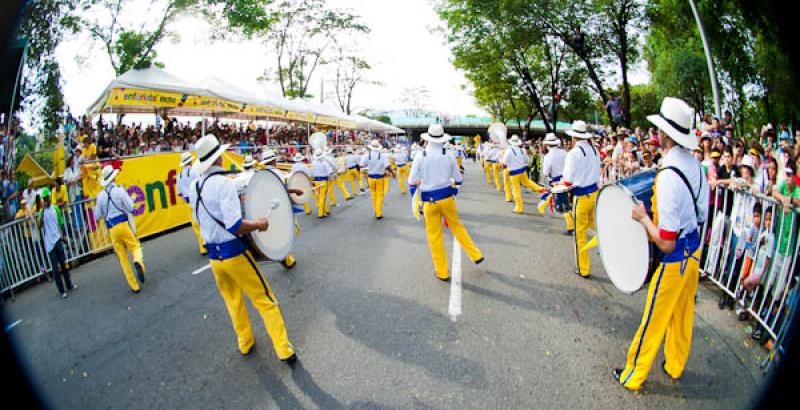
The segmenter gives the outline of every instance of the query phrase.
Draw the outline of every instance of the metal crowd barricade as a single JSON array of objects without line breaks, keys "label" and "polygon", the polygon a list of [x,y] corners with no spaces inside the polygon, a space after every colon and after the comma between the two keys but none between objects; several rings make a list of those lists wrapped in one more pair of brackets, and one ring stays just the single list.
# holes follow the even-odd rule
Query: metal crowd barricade
[{"label": "metal crowd barricade", "polygon": [[[38,227],[35,216],[13,221],[0,227],[0,292],[13,291],[19,287],[50,272],[52,268],[49,257],[45,248],[41,232]],[[62,208],[63,222],[60,228],[68,264],[73,266],[82,259],[111,248],[110,237],[104,223],[98,224],[94,222],[94,199],[77,201]]]},{"label": "metal crowd barricade", "polygon": [[[708,216],[702,230],[703,246],[701,257],[701,269],[715,285],[735,300],[736,305],[745,311],[765,329],[774,340],[778,340],[791,309],[797,308],[792,302],[797,291],[793,284],[797,256],[800,243],[797,237],[798,210],[792,206],[786,213],[782,204],[772,198],[742,190],[718,186],[713,194]],[[759,203],[762,209],[761,224],[755,228],[752,219],[753,207]],[[758,284],[751,290],[744,289],[745,278],[755,274],[750,281]],[[755,238],[748,240],[754,227],[756,232]],[[772,214],[767,222],[767,213]],[[780,245],[785,240],[785,246]]]}]

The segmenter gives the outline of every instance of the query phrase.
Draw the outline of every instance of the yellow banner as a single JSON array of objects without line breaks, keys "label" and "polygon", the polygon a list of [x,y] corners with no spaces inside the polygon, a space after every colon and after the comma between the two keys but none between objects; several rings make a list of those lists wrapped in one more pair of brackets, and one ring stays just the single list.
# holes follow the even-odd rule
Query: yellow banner
[{"label": "yellow banner", "polygon": [[176,107],[181,103],[183,95],[179,93],[162,92],[158,91],[117,88],[113,88],[107,101],[107,105],[114,106]]},{"label": "yellow banner", "polygon": [[289,111],[286,116],[288,119],[306,122],[315,122],[316,117],[314,114],[306,113],[301,113],[297,112]]}]

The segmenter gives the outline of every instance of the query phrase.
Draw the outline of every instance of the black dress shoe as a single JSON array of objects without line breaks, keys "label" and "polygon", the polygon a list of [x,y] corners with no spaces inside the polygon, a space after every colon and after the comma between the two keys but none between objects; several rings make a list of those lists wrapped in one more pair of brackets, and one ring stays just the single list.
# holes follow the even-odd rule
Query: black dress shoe
[{"label": "black dress shoe", "polygon": [[144,268],[142,264],[138,262],[134,262],[134,266],[136,275],[137,278],[140,283],[145,283]]},{"label": "black dress shoe", "polygon": [[564,235],[568,236],[572,236],[574,232],[574,230],[566,230],[564,233]]},{"label": "black dress shoe", "polygon": [[291,356],[285,359],[281,359],[281,361],[282,361],[290,366],[294,365],[295,364],[297,360],[297,356],[296,354],[292,354]]},{"label": "black dress shoe", "polygon": [[241,352],[240,350],[240,354],[243,356],[248,356],[252,354],[256,347],[255,343],[245,352]]},{"label": "black dress shoe", "polygon": [[383,219],[383,216],[376,216],[376,219],[379,220]]},{"label": "black dress shoe", "polygon": [[484,257],[481,257],[480,259],[474,262],[477,265],[481,264],[484,260]]},{"label": "black dress shoe", "polygon": [[140,293],[140,290],[142,289],[133,290],[132,288],[131,292],[132,290],[132,293],[136,294]]},{"label": "black dress shoe", "polygon": [[673,382],[680,380],[677,378],[672,377],[667,371],[665,365],[666,365],[666,361],[664,360],[662,360],[661,364],[661,368],[664,374]]},{"label": "black dress shoe", "polygon": [[587,275],[585,276],[580,273],[579,269],[575,269],[574,273],[578,276],[582,278],[583,279],[588,279],[589,275]]},{"label": "black dress shoe", "polygon": [[612,370],[612,376],[614,380],[618,383],[621,383],[621,375],[623,371],[623,369],[617,368],[613,369]]},{"label": "black dress shoe", "polygon": [[446,278],[441,278],[437,276],[435,277],[441,281],[445,282],[449,282],[450,281],[450,277]]}]

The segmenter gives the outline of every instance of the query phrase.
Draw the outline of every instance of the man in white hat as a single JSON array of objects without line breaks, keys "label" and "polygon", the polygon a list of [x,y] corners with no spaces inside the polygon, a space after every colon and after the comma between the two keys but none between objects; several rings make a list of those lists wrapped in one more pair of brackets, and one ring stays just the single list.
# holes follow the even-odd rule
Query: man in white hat
[{"label": "man in white hat", "polygon": [[530,180],[528,176],[528,166],[529,160],[528,156],[521,147],[522,141],[517,135],[513,135],[509,142],[510,146],[506,151],[503,162],[507,165],[511,185],[512,195],[515,202],[515,207],[513,212],[520,214],[524,212],[524,207],[521,190],[521,185],[536,192],[543,193],[548,191],[541,186]]},{"label": "man in white hat", "polygon": [[590,142],[592,135],[588,130],[587,124],[583,121],[575,121],[572,125],[571,129],[565,132],[573,138],[573,148],[567,153],[561,184],[571,187],[571,192],[573,196],[573,208],[575,223],[575,236],[576,268],[575,273],[584,278],[588,278],[589,274],[590,259],[588,250],[582,250],[588,241],[588,229],[595,229],[594,215],[600,174],[600,156],[596,149]]},{"label": "man in white hat", "polygon": [[487,182],[490,186],[493,185],[493,178],[492,180],[493,172],[493,165],[490,159],[490,152],[493,145],[491,141],[487,141],[481,144],[480,154],[482,166],[487,179]]},{"label": "man in white hat", "polygon": [[315,150],[312,157],[311,167],[311,172],[310,176],[314,184],[317,195],[316,199],[318,211],[318,218],[326,218],[330,213],[330,203],[328,200],[328,191],[334,187],[330,180],[335,171],[326,158],[323,151],[319,150]]},{"label": "man in white hat", "polygon": [[[113,182],[120,171],[109,165],[105,165],[102,170],[102,178],[100,183],[103,189],[96,198],[96,205],[94,209],[94,217],[96,221],[104,220],[109,231],[113,248],[118,258],[122,271],[131,290],[135,293],[139,293],[141,283],[145,283],[145,266],[143,260],[143,252],[140,243],[131,227],[134,208],[134,202],[124,187],[118,185]],[[135,276],[129,260],[129,252],[134,260]]]},{"label": "man in white hat", "polygon": [[393,166],[394,158],[390,150],[385,147],[381,149],[381,154],[385,155],[389,162],[389,166],[384,174],[384,182],[383,186],[384,190],[383,195],[384,193],[384,199],[388,192],[389,188],[390,176],[393,178],[396,177],[396,173],[394,171]]},{"label": "man in white hat", "polygon": [[408,159],[409,161],[408,153],[402,144],[396,147],[394,151],[394,157],[395,163],[398,179],[399,188],[401,193],[404,194],[406,193],[406,189],[405,185],[409,174]]},{"label": "man in white hat", "polygon": [[[182,169],[177,179],[177,186],[179,195],[187,204],[191,205],[189,202],[189,191],[196,176],[192,174],[191,169],[194,158],[191,152],[187,151],[181,155],[181,164]],[[192,214],[191,225],[197,239],[199,250],[202,255],[206,255],[207,251],[202,238],[199,225]]]},{"label": "man in white hat", "polygon": [[443,238],[443,218],[447,223],[453,235],[467,254],[469,258],[477,264],[481,263],[484,259],[482,253],[475,245],[465,227],[461,224],[456,206],[455,197],[457,190],[453,185],[459,186],[462,181],[462,175],[454,158],[446,153],[442,143],[449,140],[450,136],[445,133],[441,124],[432,124],[429,128],[427,133],[422,134],[422,138],[429,142],[426,148],[416,156],[412,164],[410,175],[408,181],[413,195],[416,189],[420,190],[420,197],[424,204],[423,208],[427,238],[432,257],[436,277],[443,281],[449,281],[448,263]]},{"label": "man in white hat", "polygon": [[230,144],[221,145],[213,134],[208,134],[197,141],[196,148],[198,160],[194,167],[198,176],[189,194],[195,216],[200,224],[202,234],[207,246],[211,266],[218,288],[227,308],[237,338],[239,351],[243,355],[249,354],[255,344],[255,340],[243,296],[247,294],[252,304],[259,313],[272,340],[274,349],[280,360],[292,364],[297,358],[288,338],[284,321],[274,294],[250,253],[239,236],[255,231],[266,231],[269,225],[267,219],[247,220],[242,219],[241,203],[235,187],[222,168],[222,155]]},{"label": "man in white hat", "polygon": [[258,164],[264,169],[276,169],[277,161],[278,157],[275,151],[267,147],[263,152],[262,150],[261,160]]},{"label": "man in white hat", "polygon": [[245,192],[247,184],[255,171],[256,162],[254,158],[250,155],[246,155],[246,156],[242,164],[243,169],[233,180],[237,190],[238,194],[242,195]]},{"label": "man in white hat", "polygon": [[378,140],[372,140],[369,145],[370,152],[361,158],[361,168],[367,168],[368,182],[371,193],[375,218],[379,220],[383,218],[382,212],[384,195],[386,191],[384,186],[387,182],[386,173],[390,171],[390,165],[389,156],[381,152],[382,146]]},{"label": "man in white hat", "polygon": [[641,201],[633,207],[632,217],[644,226],[650,240],[664,255],[662,263],[655,271],[648,290],[642,321],[630,345],[625,368],[612,370],[613,378],[629,390],[637,391],[645,381],[666,335],[664,351],[665,361],[661,363],[661,368],[671,379],[676,380],[681,377],[688,359],[691,345],[695,297],[699,278],[699,264],[701,240],[698,227],[702,225],[707,214],[709,199],[709,187],[698,162],[691,153],[698,145],[698,140],[692,129],[696,112],[682,100],[670,97],[663,100],[659,114],[648,116],[648,120],[658,128],[658,136],[663,156],[660,170],[656,177],[652,206],[656,218],[652,221]]},{"label": "man in white hat", "polygon": [[354,194],[362,195],[365,192],[363,180],[359,168],[360,159],[358,155],[357,156],[352,148],[348,148],[346,154],[345,164],[347,168],[347,175],[351,184]]},{"label": "man in white hat", "polygon": [[[290,173],[299,172],[303,172],[308,176],[313,180],[311,177],[311,172],[308,166],[305,162],[305,156],[298,152],[291,159],[293,163]],[[311,206],[310,201],[304,204],[304,211],[307,216],[311,213]],[[315,189],[312,195],[316,203],[317,199],[317,193]]]},{"label": "man in white hat", "polygon": [[[551,186],[562,181],[567,152],[561,148],[561,140],[553,133],[547,133],[545,137],[544,142],[547,152],[543,160],[542,171],[543,175],[548,179]],[[571,236],[574,231],[574,221],[570,212],[563,213],[566,224],[566,234]],[[556,208],[560,210],[569,208],[567,204],[556,203]]]}]

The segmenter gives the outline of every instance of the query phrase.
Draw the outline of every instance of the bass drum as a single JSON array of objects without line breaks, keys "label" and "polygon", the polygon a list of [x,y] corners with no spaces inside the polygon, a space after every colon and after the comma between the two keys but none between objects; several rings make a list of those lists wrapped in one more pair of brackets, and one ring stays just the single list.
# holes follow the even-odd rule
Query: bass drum
[{"label": "bass drum", "polygon": [[274,172],[262,170],[254,172],[246,187],[242,204],[244,219],[253,220],[266,217],[269,225],[266,231],[254,231],[243,237],[251,251],[260,259],[267,259],[275,261],[281,261],[285,259],[294,247],[295,235],[295,222],[293,212],[292,202],[282,181]]},{"label": "bass drum", "polygon": [[628,294],[634,293],[641,289],[661,257],[660,253],[649,241],[644,226],[631,217],[632,208],[638,200],[643,202],[648,212],[652,217],[651,203],[656,171],[647,171],[603,187],[597,197],[595,216],[599,252],[606,272],[614,285],[621,291]]},{"label": "bass drum", "polygon": [[308,175],[303,172],[295,171],[287,179],[286,184],[288,189],[298,189],[304,192],[302,195],[290,194],[290,198],[295,205],[304,205],[311,199],[313,190],[313,185]]}]

